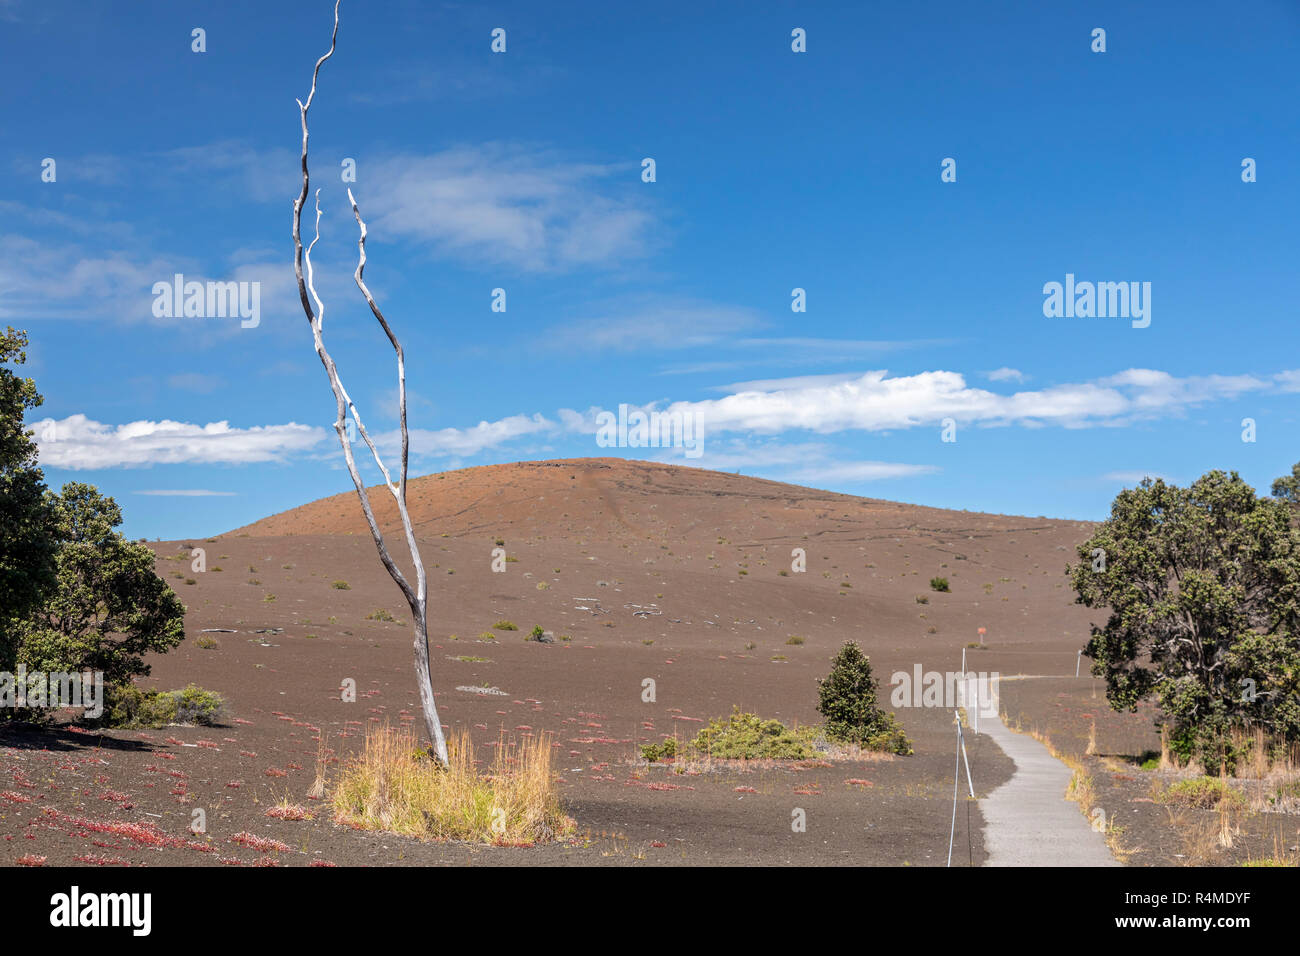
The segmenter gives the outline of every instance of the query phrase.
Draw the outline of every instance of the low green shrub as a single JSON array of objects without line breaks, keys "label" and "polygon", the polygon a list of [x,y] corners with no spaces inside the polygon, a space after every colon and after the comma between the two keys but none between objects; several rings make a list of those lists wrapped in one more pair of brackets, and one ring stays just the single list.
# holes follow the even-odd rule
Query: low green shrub
[{"label": "low green shrub", "polygon": [[216,725],[224,709],[225,701],[221,695],[191,684],[182,690],[164,691],[146,690],[131,684],[116,684],[105,687],[104,712],[98,722],[110,727],[131,728],[156,728],[175,723]]},{"label": "low green shrub", "polygon": [[775,719],[763,719],[752,713],[742,713],[737,709],[728,717],[715,719],[701,729],[689,746],[692,752],[719,759],[806,759],[819,755],[815,743],[817,735],[816,728],[808,727],[790,729]]},{"label": "low green shrub", "polygon": [[168,691],[160,695],[169,699],[174,703],[176,720],[181,723],[188,723],[209,726],[217,724],[224,710],[225,698],[216,692],[208,691],[191,683],[181,690]]},{"label": "low green shrub", "polygon": [[1211,777],[1198,777],[1178,781],[1170,785],[1159,797],[1160,802],[1199,809],[1214,809],[1225,799],[1229,805],[1245,805],[1245,797],[1241,792],[1233,788],[1223,778]]}]

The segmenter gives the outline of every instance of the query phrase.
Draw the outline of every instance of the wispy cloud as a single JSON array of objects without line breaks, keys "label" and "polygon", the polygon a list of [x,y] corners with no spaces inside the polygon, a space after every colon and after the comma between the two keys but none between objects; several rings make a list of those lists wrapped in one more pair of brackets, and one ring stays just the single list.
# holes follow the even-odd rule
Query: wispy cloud
[{"label": "wispy cloud", "polygon": [[498,143],[475,146],[461,146],[431,155],[401,155],[369,161],[365,188],[355,194],[377,240],[404,239],[427,245],[432,251],[490,264],[504,263],[529,271],[555,271],[587,266],[604,266],[648,253],[653,218],[647,206],[631,192],[639,180],[636,163],[606,164],[573,161],[546,149]]},{"label": "wispy cloud", "polygon": [[210,394],[224,385],[224,380],[219,376],[201,373],[177,373],[169,376],[166,384],[175,389],[195,392],[201,394]]},{"label": "wispy cloud", "polygon": [[[1225,375],[1179,377],[1150,369],[1132,369],[1091,382],[1071,383],[1005,394],[968,386],[960,373],[939,370],[892,378],[886,371],[749,381],[722,387],[724,398],[632,405],[642,411],[693,416],[703,440],[705,459],[694,463],[720,469],[755,466],[785,468],[791,480],[866,481],[924,474],[934,470],[930,465],[837,459],[837,452],[817,442],[791,443],[767,442],[766,437],[802,432],[824,435],[855,431],[879,432],[939,425],[945,418],[976,426],[1119,427],[1137,422],[1183,415],[1191,408],[1256,392],[1284,391],[1300,372],[1286,371],[1269,376]],[[76,414],[61,420],[46,419],[28,425],[36,430],[43,464],[73,469],[145,466],[168,463],[242,463],[276,461],[311,453],[333,430],[293,423],[240,429],[223,422],[201,425],[169,421],[141,421],[113,427]],[[416,457],[469,457],[525,437],[596,434],[599,406],[585,410],[558,409],[553,420],[540,413],[518,414],[464,428],[415,429],[410,432],[411,454]],[[401,445],[398,431],[374,433],[381,452],[393,460]],[[1130,480],[1137,472],[1114,472],[1107,480]]]},{"label": "wispy cloud", "polygon": [[[337,451],[334,429],[293,423],[239,428],[224,422],[201,424],[172,421],[138,421],[116,426],[95,421],[82,414],[57,420],[48,418],[27,424],[35,434],[42,466],[77,470],[148,467],[163,464],[247,464],[332,455]],[[410,430],[410,455],[440,458],[470,456],[521,438],[554,432],[559,426],[539,414],[529,416],[521,414],[469,427],[434,430]],[[400,450],[400,432],[393,430],[371,434],[391,469],[395,467]],[[354,453],[363,468],[372,460],[363,444],[354,439]]]},{"label": "wispy cloud", "polygon": [[116,426],[100,423],[79,414],[59,420],[47,419],[33,423],[41,465],[72,470],[146,467],[159,464],[242,464],[283,461],[314,448],[327,434],[323,428],[292,424],[237,428],[224,421],[202,425],[172,421],[138,421]]},{"label": "wispy cloud", "polygon": [[802,483],[819,483],[848,484],[904,478],[936,473],[941,470],[938,466],[923,464],[913,464],[873,461],[844,461],[817,465],[788,473],[788,479]]},{"label": "wispy cloud", "polygon": [[1281,387],[1290,372],[1269,378],[1213,375],[1180,378],[1155,370],[1133,369],[1093,382],[1073,383],[1005,394],[969,386],[960,372],[930,371],[908,376],[891,376],[884,370],[855,375],[810,376],[736,384],[725,389],[732,393],[720,399],[671,403],[665,411],[695,414],[707,433],[746,432],[773,434],[794,429],[826,434],[850,430],[881,431],[936,425],[946,418],[965,424],[1081,427],[1124,424],[1133,421],[1180,414],[1197,405]]},{"label": "wispy cloud", "polygon": [[1126,485],[1137,485],[1146,478],[1161,479],[1167,482],[1173,481],[1168,476],[1154,471],[1136,470],[1119,470],[1109,472],[1100,476],[1100,480],[1111,483],[1120,483]]},{"label": "wispy cloud", "polygon": [[941,468],[936,465],[841,459],[843,450],[825,442],[802,442],[786,443],[778,441],[755,442],[733,438],[706,444],[699,459],[683,458],[680,449],[660,449],[655,456],[656,460],[717,471],[734,471],[796,484],[844,485],[921,476],[941,472]]},{"label": "wispy cloud", "polygon": [[693,299],[661,296],[635,296],[604,303],[593,310],[595,314],[552,328],[541,335],[541,344],[564,350],[631,352],[696,348],[713,345],[738,332],[756,329],[764,323],[754,310]]},{"label": "wispy cloud", "polygon": [[986,377],[990,380],[995,382],[1008,381],[1021,382],[1025,381],[1026,376],[1019,370],[1005,366],[986,373]]},{"label": "wispy cloud", "polygon": [[[530,436],[554,431],[557,425],[538,414],[528,416],[520,414],[491,422],[483,421],[472,427],[429,430],[416,429],[409,432],[411,454],[416,455],[440,457],[473,455],[524,436]],[[390,431],[377,438],[377,443],[390,454],[400,453],[400,431]]]},{"label": "wispy cloud", "polygon": [[[60,238],[34,239],[24,235],[0,234],[0,320],[94,320],[147,325],[203,335],[231,335],[242,332],[240,318],[157,317],[153,314],[155,282],[172,283],[178,272],[189,282],[257,282],[260,289],[260,327],[267,327],[301,315],[294,275],[284,262],[269,258],[255,263],[243,255],[220,274],[204,268],[193,258],[177,253],[162,255],[137,252],[103,252],[91,246]],[[333,275],[322,278],[323,295],[341,292],[346,276]]]}]

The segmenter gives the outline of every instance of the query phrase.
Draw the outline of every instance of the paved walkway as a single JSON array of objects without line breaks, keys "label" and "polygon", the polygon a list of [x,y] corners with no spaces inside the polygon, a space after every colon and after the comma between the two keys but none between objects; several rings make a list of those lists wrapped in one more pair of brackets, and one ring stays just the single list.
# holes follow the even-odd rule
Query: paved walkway
[{"label": "paved walkway", "polygon": [[1094,832],[1076,802],[1066,800],[1064,795],[1072,773],[1065,765],[1051,755],[1044,745],[1029,735],[1011,732],[999,718],[981,716],[979,722],[980,732],[988,734],[1016,765],[1012,778],[991,792],[980,804],[986,823],[984,834],[988,858],[985,866],[1054,866],[1085,867],[1118,866],[1101,833]]}]

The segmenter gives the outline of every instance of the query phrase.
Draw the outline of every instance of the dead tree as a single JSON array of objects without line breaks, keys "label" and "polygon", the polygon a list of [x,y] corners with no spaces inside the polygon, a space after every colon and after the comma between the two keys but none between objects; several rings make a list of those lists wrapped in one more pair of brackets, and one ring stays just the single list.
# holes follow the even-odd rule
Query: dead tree
[{"label": "dead tree", "polygon": [[[301,236],[302,211],[310,192],[308,164],[308,112],[316,92],[318,75],[322,65],[335,53],[340,0],[336,0],[330,50],[316,62],[310,92],[305,103],[299,99],[302,135],[301,167],[303,188],[294,203],[293,236],[295,247],[295,269],[301,302],[313,334],[315,349],[327,373],[336,403],[336,429],[348,469],[381,560],[408,603],[413,618],[415,670],[426,728],[439,762],[447,764],[447,751],[431,684],[427,629],[427,578],[407,507],[408,439],[404,356],[402,348],[364,281],[367,229],[350,188],[347,194],[359,228],[359,261],[353,276],[370,309],[396,352],[401,442],[400,478],[396,485],[342,383],[336,365],[324,345],[322,334],[324,306],[314,287],[310,253],[320,237],[320,190],[315,191],[315,236],[304,252]],[[356,464],[346,423],[349,413],[362,440],[368,448],[396,502],[416,576],[414,588],[393,561],[373,511],[367,491]]]}]

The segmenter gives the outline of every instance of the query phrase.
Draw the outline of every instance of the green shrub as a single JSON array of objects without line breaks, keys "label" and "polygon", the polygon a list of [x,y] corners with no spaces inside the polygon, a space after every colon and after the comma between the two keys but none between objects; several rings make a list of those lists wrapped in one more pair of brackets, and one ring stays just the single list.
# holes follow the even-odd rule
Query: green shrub
[{"label": "green shrub", "polygon": [[1160,802],[1201,809],[1214,809],[1225,799],[1230,805],[1244,805],[1245,797],[1221,778],[1213,777],[1199,777],[1174,782],[1159,796]]},{"label": "green shrub", "polygon": [[396,618],[391,613],[385,609],[378,609],[366,617],[367,620],[371,620],[385,622],[395,622]]},{"label": "green shrub", "polygon": [[176,702],[154,690],[144,690],[132,684],[108,684],[104,689],[104,711],[99,722],[109,727],[136,728],[147,727],[154,729],[176,721]]},{"label": "green shrub", "polygon": [[216,692],[208,691],[191,683],[181,690],[167,691],[158,696],[171,700],[174,707],[175,718],[178,722],[210,726],[218,722],[224,710],[225,698]]},{"label": "green shrub", "polygon": [[345,580],[337,580],[331,583],[331,588],[342,590],[346,590],[350,589],[350,585]]},{"label": "green shrub", "polygon": [[947,577],[935,577],[930,580],[930,587],[937,592],[950,592],[950,587]]},{"label": "green shrub", "polygon": [[677,754],[677,742],[675,738],[669,738],[658,744],[650,744],[642,745],[640,749],[644,759],[651,762],[659,760],[675,758]]},{"label": "green shrub", "polygon": [[225,700],[221,695],[190,684],[185,689],[162,692],[142,689],[132,684],[113,684],[105,687],[104,713],[98,722],[110,727],[129,728],[157,728],[176,723],[213,725],[217,723],[224,709]]},{"label": "green shrub", "polygon": [[825,679],[819,679],[819,696],[818,711],[825,719],[825,732],[828,739],[857,745],[864,748],[905,755],[913,753],[912,747],[893,714],[877,706],[877,690],[869,659],[854,642],[846,642],[832,660],[831,672]]},{"label": "green shrub", "polygon": [[514,631],[518,629],[514,623],[507,620],[498,620],[493,626],[493,630]]},{"label": "green shrub", "polygon": [[790,729],[775,719],[764,720],[752,713],[742,713],[737,709],[728,718],[716,718],[703,728],[688,746],[691,752],[720,759],[807,759],[818,755],[815,743],[816,729],[807,727]]}]

